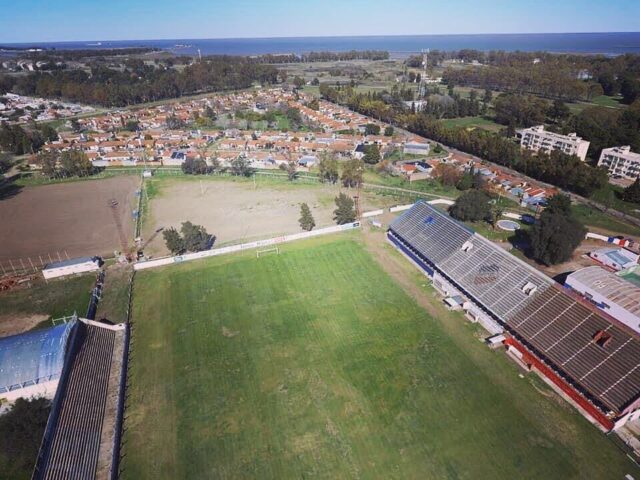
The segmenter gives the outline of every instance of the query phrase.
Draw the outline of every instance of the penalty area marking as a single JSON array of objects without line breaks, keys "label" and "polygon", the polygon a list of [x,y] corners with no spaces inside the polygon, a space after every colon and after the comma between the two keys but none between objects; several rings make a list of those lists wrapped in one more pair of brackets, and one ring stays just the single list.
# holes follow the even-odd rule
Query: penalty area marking
[{"label": "penalty area marking", "polygon": [[276,247],[268,249],[261,250],[257,250],[256,253],[256,258],[260,258],[260,254],[264,254],[274,252],[277,254],[275,255],[279,255],[280,252],[279,247],[276,246]]}]

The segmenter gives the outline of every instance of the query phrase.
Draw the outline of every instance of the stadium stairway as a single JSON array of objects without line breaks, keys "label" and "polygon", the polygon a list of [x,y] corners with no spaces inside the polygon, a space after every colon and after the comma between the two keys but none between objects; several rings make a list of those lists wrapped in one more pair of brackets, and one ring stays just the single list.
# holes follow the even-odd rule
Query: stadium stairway
[{"label": "stadium stairway", "polygon": [[111,471],[115,440],[117,436],[117,412],[120,399],[122,369],[127,333],[126,325],[113,326],[82,319],[77,323],[77,328],[58,389],[32,479],[44,480],[75,479],[79,480],[100,478],[105,479],[115,477]]}]

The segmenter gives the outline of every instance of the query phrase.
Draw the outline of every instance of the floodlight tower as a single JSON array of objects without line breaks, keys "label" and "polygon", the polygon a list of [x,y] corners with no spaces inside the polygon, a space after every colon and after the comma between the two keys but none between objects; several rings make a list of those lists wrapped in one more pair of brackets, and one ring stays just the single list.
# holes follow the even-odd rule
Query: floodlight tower
[{"label": "floodlight tower", "polygon": [[421,51],[423,59],[422,62],[423,69],[423,73],[421,79],[418,92],[418,98],[422,98],[426,95],[427,87],[426,89],[427,84],[426,82],[427,78],[427,74],[428,58],[429,49],[422,49]]}]

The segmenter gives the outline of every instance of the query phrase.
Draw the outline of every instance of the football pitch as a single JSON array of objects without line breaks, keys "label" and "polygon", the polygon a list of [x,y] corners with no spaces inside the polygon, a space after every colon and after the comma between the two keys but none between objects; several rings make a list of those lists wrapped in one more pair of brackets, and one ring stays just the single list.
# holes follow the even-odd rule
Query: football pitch
[{"label": "football pitch", "polygon": [[[122,479],[287,478],[447,478],[451,479],[576,478],[621,478],[637,470],[613,444],[571,408],[550,394],[544,383],[519,377],[516,366],[478,341],[460,315],[445,311],[436,319],[429,316],[379,266],[361,242],[358,232],[282,246],[281,253],[256,258],[254,251],[137,274],[134,292],[132,351]],[[455,322],[456,342],[441,322]]]}]

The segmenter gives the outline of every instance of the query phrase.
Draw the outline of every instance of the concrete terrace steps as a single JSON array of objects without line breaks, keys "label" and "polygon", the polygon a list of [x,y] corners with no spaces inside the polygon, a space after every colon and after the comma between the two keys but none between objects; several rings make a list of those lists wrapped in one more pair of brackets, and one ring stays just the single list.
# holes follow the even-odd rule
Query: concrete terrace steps
[{"label": "concrete terrace steps", "polygon": [[72,353],[67,364],[66,381],[60,385],[61,390],[56,396],[57,409],[52,409],[51,429],[45,437],[33,478],[51,480],[109,478],[110,472],[108,467],[111,457],[115,432],[104,432],[105,428],[114,430],[116,424],[115,415],[121,378],[122,355],[126,331],[124,326],[115,327],[81,320],[78,325]]}]

